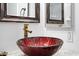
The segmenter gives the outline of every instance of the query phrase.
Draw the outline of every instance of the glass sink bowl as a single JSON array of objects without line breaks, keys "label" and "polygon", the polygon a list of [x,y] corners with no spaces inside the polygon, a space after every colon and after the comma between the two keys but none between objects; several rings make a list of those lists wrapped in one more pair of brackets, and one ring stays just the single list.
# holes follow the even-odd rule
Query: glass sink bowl
[{"label": "glass sink bowl", "polygon": [[23,51],[25,55],[32,56],[50,56],[57,52],[61,47],[63,43],[63,41],[61,39],[52,37],[29,37],[27,38],[19,39],[17,42],[18,47]]}]

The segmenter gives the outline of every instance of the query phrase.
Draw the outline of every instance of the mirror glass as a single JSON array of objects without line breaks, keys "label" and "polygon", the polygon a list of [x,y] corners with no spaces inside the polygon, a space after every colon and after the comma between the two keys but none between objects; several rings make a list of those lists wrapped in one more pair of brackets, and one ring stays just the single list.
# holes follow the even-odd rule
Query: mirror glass
[{"label": "mirror glass", "polygon": [[51,19],[57,20],[61,20],[62,16],[62,4],[60,3],[50,3],[50,19],[53,20]]},{"label": "mirror glass", "polygon": [[35,3],[7,3],[7,11],[6,11],[8,16],[15,16],[28,17],[35,17]]},{"label": "mirror glass", "polygon": [[74,20],[74,7],[75,9],[74,3],[47,3],[46,6],[46,17],[47,15],[46,19],[47,25],[49,27],[59,28],[66,29],[72,29],[73,28]]},{"label": "mirror glass", "polygon": [[47,16],[47,23],[59,24],[63,24],[64,22],[64,4],[62,3],[47,3],[46,6],[47,14],[46,12]]}]

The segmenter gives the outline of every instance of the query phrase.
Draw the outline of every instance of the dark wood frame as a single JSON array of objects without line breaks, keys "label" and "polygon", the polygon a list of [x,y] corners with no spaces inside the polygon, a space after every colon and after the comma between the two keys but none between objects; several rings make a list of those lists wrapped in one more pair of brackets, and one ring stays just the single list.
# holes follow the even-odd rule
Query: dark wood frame
[{"label": "dark wood frame", "polygon": [[1,18],[1,3],[0,5],[0,20]]},{"label": "dark wood frame", "polygon": [[[7,3],[4,3],[4,11],[5,9],[4,14],[4,18],[9,19],[20,19],[17,21],[9,20],[0,20],[2,22],[14,22],[27,23],[40,23],[40,3],[35,3],[35,18],[33,17],[25,17],[17,16],[13,16],[7,15]],[[28,21],[28,20],[32,20],[33,21]],[[18,21],[20,20],[21,20],[23,21]],[[1,4],[1,3],[0,2],[0,4]]]},{"label": "dark wood frame", "polygon": [[50,3],[46,3],[46,22],[50,24],[64,24],[64,3],[60,3],[62,4],[62,11],[61,9],[62,15],[62,19],[60,20],[50,19]]},{"label": "dark wood frame", "polygon": [[2,3],[0,3],[0,21],[4,16],[4,4]]}]

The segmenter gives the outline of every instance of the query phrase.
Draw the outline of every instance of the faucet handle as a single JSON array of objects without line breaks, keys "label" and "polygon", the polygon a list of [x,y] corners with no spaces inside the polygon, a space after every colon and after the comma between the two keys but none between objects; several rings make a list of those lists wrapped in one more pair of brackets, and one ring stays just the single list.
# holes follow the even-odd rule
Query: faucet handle
[{"label": "faucet handle", "polygon": [[32,31],[28,31],[31,33],[32,33]]}]

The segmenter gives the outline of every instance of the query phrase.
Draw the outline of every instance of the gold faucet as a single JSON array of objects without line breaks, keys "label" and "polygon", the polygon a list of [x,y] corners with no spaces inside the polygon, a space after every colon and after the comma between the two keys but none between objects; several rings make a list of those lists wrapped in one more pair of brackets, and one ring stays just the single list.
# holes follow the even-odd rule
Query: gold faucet
[{"label": "gold faucet", "polygon": [[28,37],[28,33],[32,33],[33,32],[28,30],[28,25],[30,24],[24,24],[24,38]]}]

